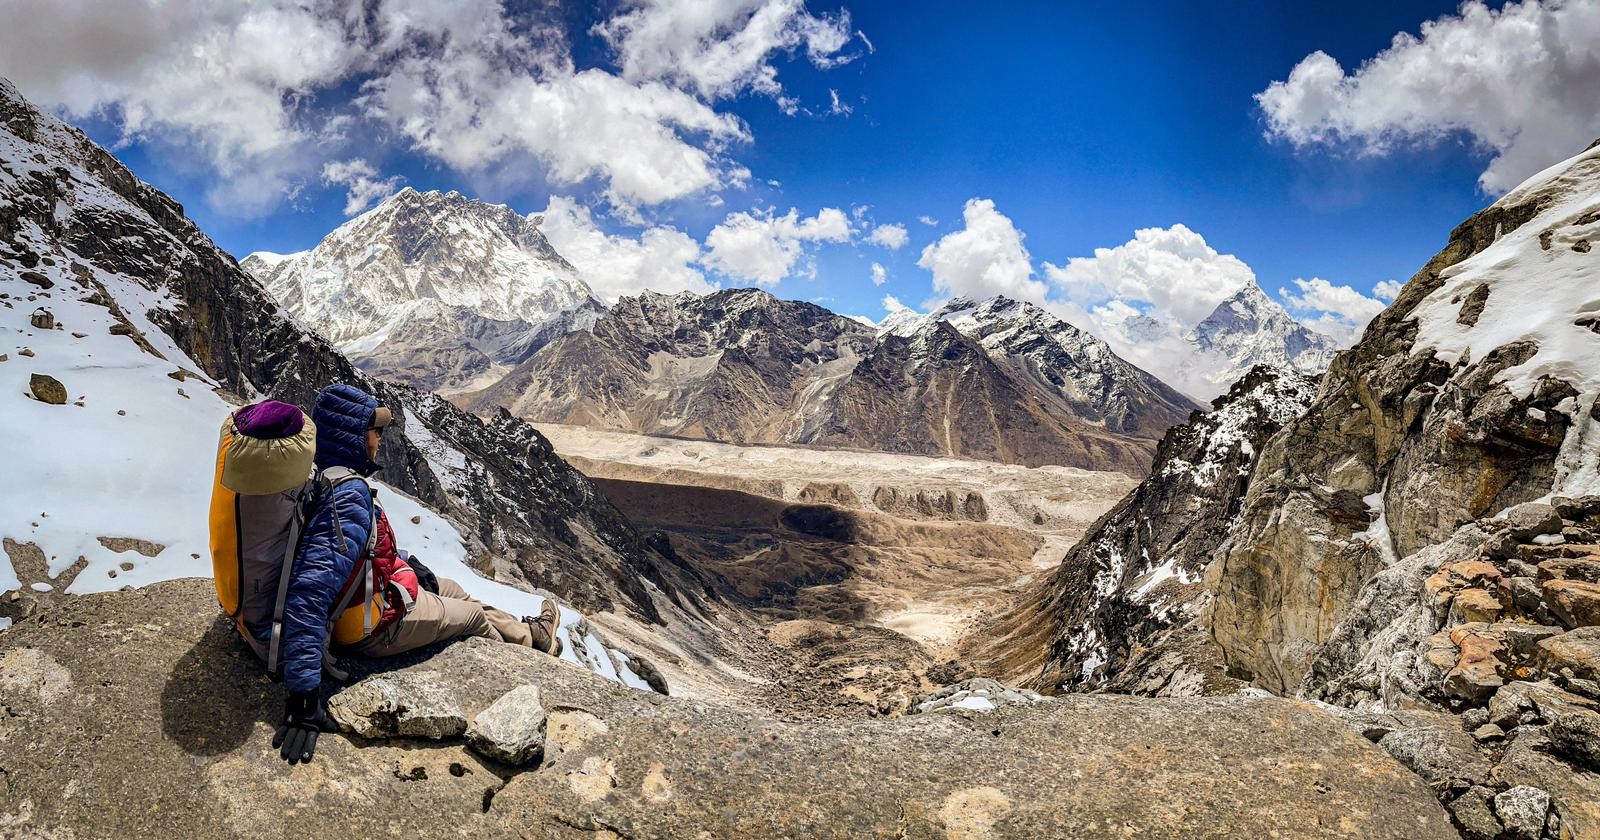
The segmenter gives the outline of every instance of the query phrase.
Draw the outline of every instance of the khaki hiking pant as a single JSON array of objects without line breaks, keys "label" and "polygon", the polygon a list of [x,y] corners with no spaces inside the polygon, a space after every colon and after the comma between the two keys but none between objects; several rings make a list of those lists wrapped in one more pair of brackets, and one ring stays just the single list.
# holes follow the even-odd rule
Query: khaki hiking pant
[{"label": "khaki hiking pant", "polygon": [[421,590],[412,609],[400,620],[360,643],[346,648],[349,652],[364,656],[379,657],[395,655],[441,641],[470,636],[477,636],[527,647],[533,647],[532,629],[517,617],[474,599],[454,580],[439,577],[439,594]]}]

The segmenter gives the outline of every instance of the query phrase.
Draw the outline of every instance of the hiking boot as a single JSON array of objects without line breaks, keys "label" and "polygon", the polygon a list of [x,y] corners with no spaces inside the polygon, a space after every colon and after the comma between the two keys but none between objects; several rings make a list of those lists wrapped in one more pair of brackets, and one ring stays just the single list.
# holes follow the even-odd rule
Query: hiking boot
[{"label": "hiking boot", "polygon": [[537,650],[559,657],[565,648],[556,632],[559,628],[559,612],[553,601],[547,598],[544,602],[538,618],[525,616],[521,620],[529,626],[532,636],[532,646]]}]

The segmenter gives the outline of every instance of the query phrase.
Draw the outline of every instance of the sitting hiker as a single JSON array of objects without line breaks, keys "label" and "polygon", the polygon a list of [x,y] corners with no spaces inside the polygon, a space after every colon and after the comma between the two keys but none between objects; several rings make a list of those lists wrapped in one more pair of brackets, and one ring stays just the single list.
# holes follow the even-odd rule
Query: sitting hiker
[{"label": "sitting hiker", "polygon": [[[547,598],[538,618],[519,618],[472,599],[454,580],[438,579],[414,558],[396,549],[394,533],[366,477],[380,469],[375,460],[383,430],[393,421],[393,413],[370,395],[349,385],[332,385],[319,393],[310,422],[295,407],[269,401],[242,409],[225,422],[212,508],[213,548],[219,598],[244,635],[275,672],[280,660],[288,694],[284,721],[272,743],[290,763],[311,760],[319,731],[333,731],[321,701],[320,687],[328,650],[367,656],[389,656],[445,640],[474,635],[521,645],[559,656],[558,610]],[[261,511],[286,505],[290,511],[305,498],[313,499],[302,525],[269,545]],[[316,478],[311,495],[304,492],[307,465],[298,460],[314,435]],[[273,586],[260,585],[269,575],[256,569],[276,566],[273,554],[283,558],[285,574],[271,575]],[[263,618],[263,605],[276,590],[276,610]],[[250,459],[253,471],[239,465]],[[299,484],[289,475],[298,469]]]}]

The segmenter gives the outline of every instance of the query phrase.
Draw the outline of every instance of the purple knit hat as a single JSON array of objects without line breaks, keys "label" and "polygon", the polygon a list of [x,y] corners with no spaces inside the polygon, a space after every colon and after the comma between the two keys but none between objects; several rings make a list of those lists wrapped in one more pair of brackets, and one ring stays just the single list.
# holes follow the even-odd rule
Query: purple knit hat
[{"label": "purple knit hat", "polygon": [[296,406],[276,400],[266,400],[246,407],[233,414],[234,426],[239,432],[252,438],[273,440],[292,437],[300,433],[304,426],[305,418],[301,410]]}]

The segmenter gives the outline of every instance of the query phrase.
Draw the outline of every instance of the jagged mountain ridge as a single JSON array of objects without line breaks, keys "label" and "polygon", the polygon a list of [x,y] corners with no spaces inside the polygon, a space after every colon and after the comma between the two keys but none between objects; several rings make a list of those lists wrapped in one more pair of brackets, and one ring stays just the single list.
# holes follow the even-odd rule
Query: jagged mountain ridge
[{"label": "jagged mountain ridge", "polygon": [[[83,134],[27,103],[10,83],[0,80],[0,273],[5,279],[7,311],[19,305],[71,312],[71,333],[32,326],[33,342],[50,341],[54,349],[16,350],[10,372],[49,366],[71,388],[77,379],[105,382],[106,393],[84,395],[87,407],[64,406],[60,411],[123,411],[115,416],[57,414],[49,432],[63,434],[88,422],[75,449],[49,448],[53,459],[82,451],[93,469],[108,470],[117,487],[90,485],[84,491],[102,509],[141,509],[146,495],[130,489],[151,484],[117,472],[117,463],[165,475],[175,464],[140,464],[135,458],[148,443],[119,438],[119,417],[132,428],[150,397],[136,372],[154,365],[164,369],[177,394],[159,397],[175,432],[206,406],[226,410],[211,390],[232,402],[269,396],[308,407],[319,388],[334,381],[357,383],[397,409],[395,433],[383,437],[384,481],[452,518],[480,568],[501,579],[555,591],[586,610],[622,609],[649,621],[661,621],[661,606],[645,583],[648,579],[667,600],[687,604],[699,587],[652,549],[587,479],[555,456],[547,440],[525,423],[503,415],[486,423],[436,397],[370,378],[354,368],[327,340],[300,327],[269,294],[183,215],[181,205],[142,181]],[[206,416],[184,451],[208,452],[218,418]],[[84,533],[116,525],[69,522]],[[204,509],[182,527],[204,530]],[[43,491],[60,465],[37,476]],[[118,487],[132,494],[119,500],[103,498]],[[24,442],[45,431],[17,432]],[[114,445],[114,458],[96,448]],[[101,339],[112,344],[93,353]]]},{"label": "jagged mountain ridge", "polygon": [[998,296],[979,302],[957,297],[922,318],[886,323],[879,333],[910,336],[942,320],[961,333],[977,341],[995,361],[1016,380],[1035,384],[1041,392],[1058,397],[1069,416],[1113,433],[1155,440],[1198,406],[1160,380],[1117,355],[1107,343],[1033,304]]},{"label": "jagged mountain ridge", "polygon": [[588,327],[603,309],[572,265],[556,252],[539,229],[540,216],[525,217],[505,206],[471,200],[456,192],[420,192],[407,187],[333,231],[311,250],[289,255],[253,253],[240,264],[294,315],[334,342],[364,370],[431,390],[455,390],[474,384],[521,360],[549,339],[552,326],[564,331]]},{"label": "jagged mountain ridge", "polygon": [[1097,340],[1030,305],[998,298],[976,305],[957,304],[906,325],[905,335],[874,330],[812,304],[782,301],[760,290],[727,290],[706,295],[649,293],[623,299],[591,328],[554,340],[497,383],[463,401],[479,413],[501,407],[534,420],[743,443],[792,443],[893,452],[970,457],[1031,465],[1054,464],[1142,473],[1161,433],[1197,406],[1148,374],[1123,361]]}]

